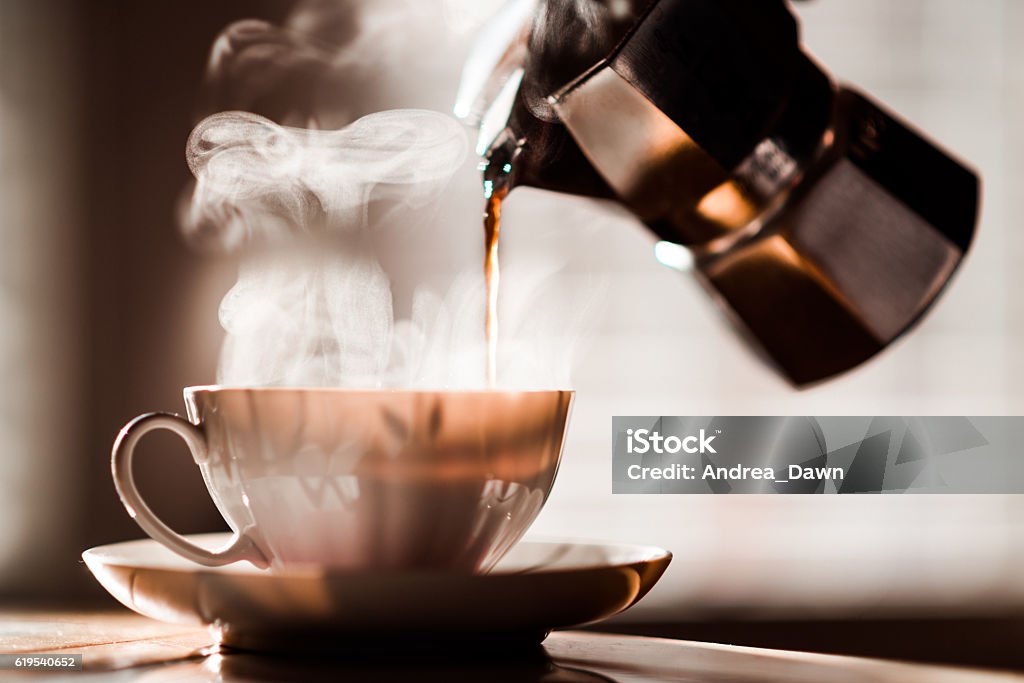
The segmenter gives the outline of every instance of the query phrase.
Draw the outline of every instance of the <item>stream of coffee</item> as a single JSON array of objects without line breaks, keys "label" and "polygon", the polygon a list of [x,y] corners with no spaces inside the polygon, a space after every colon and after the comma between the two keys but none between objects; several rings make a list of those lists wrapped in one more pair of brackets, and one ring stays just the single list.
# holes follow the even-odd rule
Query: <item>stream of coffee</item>
[{"label": "stream of coffee", "polygon": [[485,185],[485,208],[483,218],[485,241],[485,252],[484,269],[486,292],[485,331],[487,349],[486,370],[488,387],[492,389],[496,385],[498,338],[498,303],[500,274],[499,253],[498,255],[502,203],[509,191],[507,183],[496,186],[492,185]]}]

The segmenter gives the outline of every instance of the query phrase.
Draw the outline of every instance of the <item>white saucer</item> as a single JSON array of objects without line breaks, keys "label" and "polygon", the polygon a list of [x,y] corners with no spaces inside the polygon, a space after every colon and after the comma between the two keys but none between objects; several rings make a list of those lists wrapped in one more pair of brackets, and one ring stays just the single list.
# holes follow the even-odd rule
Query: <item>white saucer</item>
[{"label": "white saucer", "polygon": [[[467,637],[482,643],[537,644],[553,629],[576,626],[608,618],[634,605],[655,584],[671,561],[671,552],[655,547],[614,544],[519,542],[490,574],[332,572],[320,569],[271,574],[241,562],[218,568],[200,567],[148,539],[96,547],[82,553],[85,563],[104,588],[130,609],[161,621],[211,626],[223,645],[244,649],[275,650],[346,648],[397,636],[417,641]],[[190,540],[210,548],[225,545],[227,533],[190,536]]]}]

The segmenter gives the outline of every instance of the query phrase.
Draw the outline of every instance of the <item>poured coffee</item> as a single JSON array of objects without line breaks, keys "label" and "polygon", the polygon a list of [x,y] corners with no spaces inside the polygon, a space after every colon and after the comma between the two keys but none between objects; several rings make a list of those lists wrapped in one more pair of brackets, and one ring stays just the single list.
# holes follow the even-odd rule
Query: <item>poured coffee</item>
[{"label": "poured coffee", "polygon": [[485,331],[487,350],[487,364],[486,369],[488,386],[492,388],[496,384],[498,329],[498,302],[500,275],[499,244],[502,202],[509,192],[508,184],[499,186],[487,185],[485,189],[485,208],[483,220],[485,239],[485,252],[484,269],[486,292]]},{"label": "poured coffee", "polygon": [[499,328],[498,317],[499,286],[500,280],[499,246],[501,225],[501,214],[503,202],[514,185],[515,170],[513,165],[522,149],[522,141],[509,141],[508,145],[489,156],[483,172],[483,183],[485,203],[483,218],[485,245],[484,271],[486,292],[485,333],[487,350],[486,371],[488,387],[494,387],[496,383]]}]

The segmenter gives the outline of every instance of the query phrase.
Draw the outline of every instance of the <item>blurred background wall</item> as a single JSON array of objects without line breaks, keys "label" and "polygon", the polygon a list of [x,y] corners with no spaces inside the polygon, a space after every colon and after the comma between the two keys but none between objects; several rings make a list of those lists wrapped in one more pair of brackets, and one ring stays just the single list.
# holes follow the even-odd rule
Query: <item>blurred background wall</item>
[{"label": "blurred background wall", "polygon": [[[651,238],[619,209],[527,189],[517,190],[507,203],[505,262],[527,266],[539,253],[564,253],[567,264],[556,286],[579,291],[604,278],[601,318],[574,373],[579,394],[560,478],[535,533],[663,544],[677,554],[667,578],[629,619],[709,619],[717,615],[849,615],[1022,614],[1024,593],[1024,501],[1008,496],[763,497],[611,496],[609,420],[613,414],[1024,414],[1024,271],[1018,265],[1024,246],[1014,199],[1024,181],[1024,87],[1023,6],[1013,0],[819,0],[801,5],[805,43],[835,74],[862,87],[924,129],[983,172],[985,197],[979,239],[951,289],[915,332],[863,368],[819,387],[796,392],[744,347],[697,283],[654,262]],[[250,15],[279,22],[295,4],[284,0],[160,1],[2,0],[0,14],[0,386],[0,595],[11,601],[101,597],[77,556],[87,546],[142,536],[118,503],[109,475],[109,447],[123,423],[144,410],[181,410],[181,387],[214,381],[219,336],[218,301],[234,280],[234,263],[188,251],[178,235],[174,213],[189,180],[183,150],[188,133],[203,111],[199,88],[211,42],[227,23]],[[449,111],[462,59],[475,29],[498,0],[392,0],[365,4],[392,10],[379,48],[345,74],[331,95],[347,119],[378,109],[408,105]],[[186,453],[172,437],[149,438],[139,459],[139,482],[154,508],[181,532],[223,528]],[[427,241],[474,267],[480,250],[478,181],[471,160],[456,181],[449,234]],[[421,253],[398,262],[407,279],[432,258]]]}]

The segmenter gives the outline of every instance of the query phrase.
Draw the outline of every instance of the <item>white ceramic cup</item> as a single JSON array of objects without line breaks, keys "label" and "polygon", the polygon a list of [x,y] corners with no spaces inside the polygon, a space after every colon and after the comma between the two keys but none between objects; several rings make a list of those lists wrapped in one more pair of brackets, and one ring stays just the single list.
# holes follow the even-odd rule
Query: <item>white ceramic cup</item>
[{"label": "white ceramic cup", "polygon": [[[147,534],[186,558],[210,567],[246,559],[258,567],[280,568],[300,564],[352,569],[487,571],[527,530],[546,500],[556,474],[573,397],[572,391],[442,391],[194,387],[184,389],[188,417],[150,412],[126,424],[113,446],[112,467],[115,484],[125,508]],[[172,430],[186,442],[215,503],[234,533],[231,542],[217,551],[200,547],[173,531],[157,517],[140,496],[132,476],[132,457],[143,434],[158,429]]]}]

